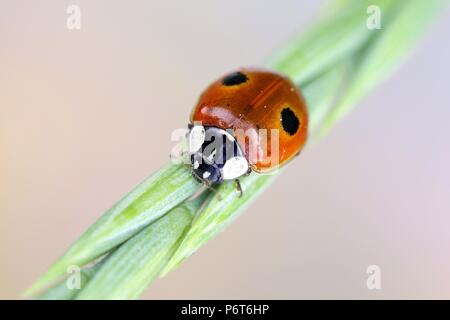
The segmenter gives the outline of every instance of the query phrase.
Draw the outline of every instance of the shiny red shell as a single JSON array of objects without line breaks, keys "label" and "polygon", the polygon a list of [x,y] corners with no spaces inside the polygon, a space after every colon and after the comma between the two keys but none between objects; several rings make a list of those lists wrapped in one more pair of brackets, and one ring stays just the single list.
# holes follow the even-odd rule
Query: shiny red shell
[{"label": "shiny red shell", "polygon": [[[205,126],[213,126],[223,129],[233,129],[236,137],[245,153],[252,169],[257,172],[266,172],[285,164],[301,151],[306,141],[308,132],[308,116],[306,103],[303,97],[291,80],[284,76],[267,70],[252,68],[242,68],[215,81],[202,93],[197,104],[193,110],[190,119],[191,123],[200,123]],[[242,132],[254,132],[245,137]],[[256,149],[249,147],[254,145]],[[250,150],[256,150],[253,154]],[[277,143],[273,143],[276,139]]]}]

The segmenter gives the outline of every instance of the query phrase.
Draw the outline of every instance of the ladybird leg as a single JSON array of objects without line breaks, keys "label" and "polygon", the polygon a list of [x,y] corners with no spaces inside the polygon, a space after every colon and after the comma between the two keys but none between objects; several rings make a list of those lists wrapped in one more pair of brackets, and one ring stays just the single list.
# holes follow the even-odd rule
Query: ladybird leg
[{"label": "ladybird leg", "polygon": [[203,186],[207,189],[214,193],[218,198],[219,201],[223,200],[222,199],[222,198],[217,190],[206,180],[200,177],[192,170],[191,171],[192,174],[198,181],[202,182]]},{"label": "ladybird leg", "polygon": [[243,196],[243,192],[242,187],[240,183],[239,179],[237,179],[235,180],[236,188],[237,192],[239,192],[239,197],[242,197]]}]

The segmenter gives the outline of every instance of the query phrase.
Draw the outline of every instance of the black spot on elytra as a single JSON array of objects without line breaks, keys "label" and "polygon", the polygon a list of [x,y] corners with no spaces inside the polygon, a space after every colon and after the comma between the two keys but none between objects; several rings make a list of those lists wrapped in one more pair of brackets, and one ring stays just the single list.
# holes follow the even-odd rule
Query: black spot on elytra
[{"label": "black spot on elytra", "polygon": [[296,115],[291,109],[287,107],[282,110],[281,115],[281,123],[284,130],[290,135],[294,135],[298,130],[300,125],[300,121]]},{"label": "black spot on elytra", "polygon": [[248,82],[248,77],[244,74],[243,73],[238,71],[230,74],[224,77],[222,81],[222,84],[226,86],[233,86],[241,84],[246,82],[247,80]]}]

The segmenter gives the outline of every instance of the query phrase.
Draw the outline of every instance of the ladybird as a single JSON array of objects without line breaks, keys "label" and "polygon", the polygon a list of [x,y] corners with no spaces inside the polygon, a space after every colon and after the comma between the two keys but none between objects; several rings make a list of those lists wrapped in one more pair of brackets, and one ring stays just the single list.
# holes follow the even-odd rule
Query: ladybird
[{"label": "ladybird", "polygon": [[302,95],[290,79],[277,73],[263,69],[251,68],[242,68],[220,78],[211,84],[201,95],[190,116],[189,131],[187,135],[189,159],[193,175],[208,186],[231,180],[235,180],[241,193],[239,178],[252,172],[263,173],[270,172],[287,163],[300,152],[306,142],[308,130],[308,116],[306,103]]}]

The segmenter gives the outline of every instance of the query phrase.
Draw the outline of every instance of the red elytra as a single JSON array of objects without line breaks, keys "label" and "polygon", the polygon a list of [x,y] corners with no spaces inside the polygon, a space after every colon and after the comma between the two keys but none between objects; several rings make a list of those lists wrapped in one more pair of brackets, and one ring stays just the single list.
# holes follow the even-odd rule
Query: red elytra
[{"label": "red elytra", "polygon": [[[302,95],[289,78],[264,69],[251,68],[242,68],[215,81],[202,93],[197,104],[191,114],[190,120],[192,124],[200,123],[204,126],[211,126],[226,130],[232,129],[237,141],[245,141],[245,145],[241,146],[245,153],[252,169],[257,172],[267,172],[286,163],[299,153],[306,142],[308,131],[308,116],[306,103]],[[272,132],[276,132],[277,143],[278,150],[272,150]],[[256,147],[252,158],[250,150],[251,146]],[[277,155],[277,160],[273,161],[272,155]],[[255,134],[247,134],[251,131]]]}]

